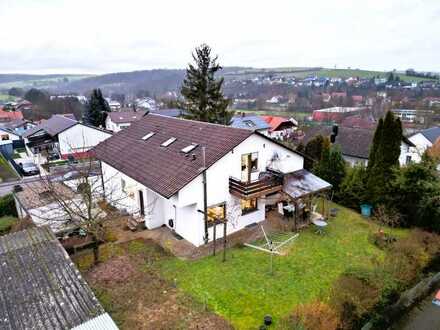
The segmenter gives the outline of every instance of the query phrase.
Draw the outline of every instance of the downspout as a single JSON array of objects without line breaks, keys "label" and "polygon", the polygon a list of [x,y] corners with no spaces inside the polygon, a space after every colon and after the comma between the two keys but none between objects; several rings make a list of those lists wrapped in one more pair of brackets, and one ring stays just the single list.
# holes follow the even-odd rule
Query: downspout
[{"label": "downspout", "polygon": [[102,163],[103,162],[99,161],[99,165],[101,174],[101,181],[103,196],[102,196],[105,201],[106,197],[105,199],[106,196],[105,191],[105,187],[102,168]]},{"label": "downspout", "polygon": [[207,244],[209,239],[208,234],[208,225],[207,204],[207,184],[206,163],[206,156],[205,151],[206,153],[206,147],[202,147],[203,165],[202,169],[203,181],[203,190],[204,208],[203,212],[204,216],[204,232],[205,230],[204,240],[205,244]]}]

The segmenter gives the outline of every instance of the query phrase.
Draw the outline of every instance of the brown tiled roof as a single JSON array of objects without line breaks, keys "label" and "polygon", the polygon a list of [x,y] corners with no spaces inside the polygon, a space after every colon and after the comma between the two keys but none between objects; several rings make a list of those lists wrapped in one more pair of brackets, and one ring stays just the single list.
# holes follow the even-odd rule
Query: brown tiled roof
[{"label": "brown tiled roof", "polygon": [[[240,143],[253,134],[250,130],[240,129],[219,125],[168,117],[155,114],[148,114],[124,130],[104,141],[94,148],[97,158],[137,181],[167,198],[171,197],[201,173],[201,169],[203,165],[202,156],[202,146],[206,147],[206,166],[209,167]],[[199,145],[188,154],[184,154],[181,149],[193,143]],[[167,147],[162,147],[161,144],[172,137],[178,139]],[[151,132],[155,132],[153,136],[145,141],[141,138]],[[195,154],[195,159],[191,156]]]},{"label": "brown tiled roof", "polygon": [[67,129],[77,124],[77,121],[65,116],[61,115],[54,115],[47,120],[42,122],[38,125],[26,131],[23,135],[23,137],[28,137],[41,130],[43,130],[52,137]]},{"label": "brown tiled roof", "polygon": [[123,111],[119,112],[109,112],[108,115],[110,117],[111,121],[118,124],[121,123],[129,123],[137,121],[145,115],[146,111],[135,111],[137,112],[131,111]]},{"label": "brown tiled roof", "polygon": [[[370,145],[372,142],[374,134],[374,130],[357,128],[339,127],[335,145],[339,145],[343,155],[361,158],[368,159]],[[316,126],[307,130],[305,138],[303,140],[304,145],[315,136],[319,135],[330,137],[332,130],[332,126]]]},{"label": "brown tiled roof", "polygon": [[[342,154],[346,156],[368,159],[370,146],[372,143],[375,129],[354,128],[339,126],[338,130],[338,134],[336,137],[335,144],[340,146]],[[302,142],[304,145],[314,137],[320,134],[329,138],[333,130],[331,126],[316,126],[307,130],[305,137]],[[411,146],[414,146],[406,137],[402,136],[402,141]]]}]

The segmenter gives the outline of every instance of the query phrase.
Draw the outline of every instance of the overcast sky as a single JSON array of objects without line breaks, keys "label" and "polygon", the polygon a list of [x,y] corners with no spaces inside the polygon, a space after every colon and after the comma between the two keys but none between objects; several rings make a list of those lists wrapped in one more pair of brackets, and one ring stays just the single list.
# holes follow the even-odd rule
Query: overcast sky
[{"label": "overcast sky", "polygon": [[160,68],[184,68],[190,59],[191,49],[204,42],[208,43],[219,56],[222,66],[279,67],[283,66],[298,67],[305,66],[346,67],[385,70],[414,68],[418,70],[440,71],[440,0],[370,0],[366,1],[318,0],[230,0],[141,0],[0,0],[0,73],[100,73]]}]

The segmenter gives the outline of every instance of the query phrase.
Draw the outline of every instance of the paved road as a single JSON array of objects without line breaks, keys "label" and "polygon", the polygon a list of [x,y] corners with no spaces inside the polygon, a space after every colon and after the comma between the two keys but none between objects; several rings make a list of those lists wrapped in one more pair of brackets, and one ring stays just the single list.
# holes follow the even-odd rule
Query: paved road
[{"label": "paved road", "polygon": [[19,184],[23,184],[38,181],[42,179],[38,176],[32,176],[30,177],[26,177],[20,180],[2,183],[0,185],[0,197],[5,195],[11,192],[13,188],[13,186]]},{"label": "paved road", "polygon": [[440,329],[440,306],[432,305],[432,300],[435,294],[435,293],[425,299],[417,306],[412,309],[404,319],[393,327],[393,329],[398,330],[436,330]]}]

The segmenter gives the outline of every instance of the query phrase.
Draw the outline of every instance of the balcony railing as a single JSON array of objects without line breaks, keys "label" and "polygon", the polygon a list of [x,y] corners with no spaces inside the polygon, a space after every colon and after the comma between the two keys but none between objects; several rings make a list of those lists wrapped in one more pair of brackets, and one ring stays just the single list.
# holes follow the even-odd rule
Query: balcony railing
[{"label": "balcony railing", "polygon": [[277,192],[282,190],[283,182],[283,178],[280,176],[274,174],[272,175],[267,175],[260,179],[248,182],[244,181],[231,177],[229,179],[229,188],[230,194],[242,199],[250,199],[266,195],[272,193]]}]

